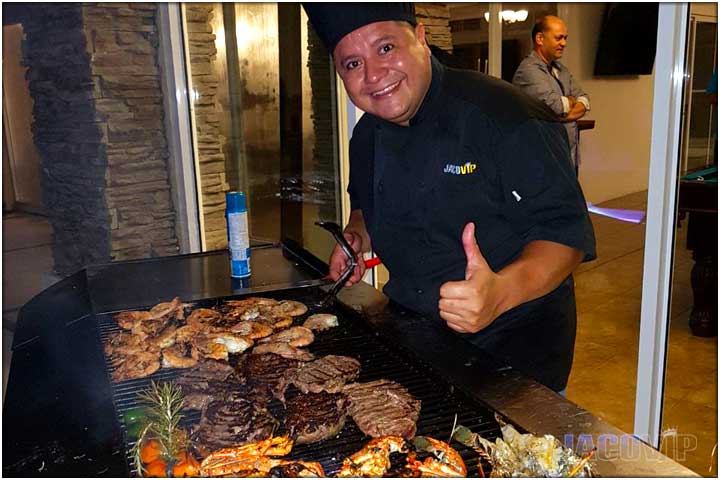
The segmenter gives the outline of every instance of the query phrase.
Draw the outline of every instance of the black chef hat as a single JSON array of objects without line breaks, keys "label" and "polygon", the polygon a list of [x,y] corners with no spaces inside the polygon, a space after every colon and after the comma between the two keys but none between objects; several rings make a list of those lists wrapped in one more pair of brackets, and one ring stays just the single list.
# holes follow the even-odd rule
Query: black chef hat
[{"label": "black chef hat", "polygon": [[332,54],[340,40],[348,34],[357,29],[372,23],[384,21],[406,21],[415,27],[416,21],[413,3],[342,3],[321,2],[319,3],[303,3],[303,6],[314,29],[322,40],[328,50]]}]

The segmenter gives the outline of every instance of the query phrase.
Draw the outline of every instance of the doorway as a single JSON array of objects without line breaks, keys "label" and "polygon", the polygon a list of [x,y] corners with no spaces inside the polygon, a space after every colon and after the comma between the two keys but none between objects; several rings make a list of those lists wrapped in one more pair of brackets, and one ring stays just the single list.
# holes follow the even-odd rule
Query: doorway
[{"label": "doorway", "polygon": [[3,211],[18,209],[26,212],[40,214],[45,213],[42,200],[42,191],[40,173],[40,158],[34,143],[31,128],[33,117],[33,106],[25,76],[27,68],[22,65],[22,43],[24,35],[22,24],[3,25],[3,173],[7,180],[3,184]]},{"label": "doorway", "polygon": [[717,163],[716,141],[717,137],[717,100],[713,101],[707,90],[713,74],[717,68],[717,19],[703,15],[691,14],[688,29],[688,37],[686,79],[688,79],[684,93],[683,141],[681,171],[681,175],[704,168]]}]

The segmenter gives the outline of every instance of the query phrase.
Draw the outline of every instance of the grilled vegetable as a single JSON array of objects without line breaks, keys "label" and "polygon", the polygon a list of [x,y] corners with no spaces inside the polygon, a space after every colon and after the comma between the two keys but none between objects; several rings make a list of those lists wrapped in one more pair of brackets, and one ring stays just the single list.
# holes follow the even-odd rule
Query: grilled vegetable
[{"label": "grilled vegetable", "polygon": [[145,444],[140,448],[140,457],[143,463],[148,464],[153,462],[161,457],[162,451],[162,445],[157,439],[151,439],[143,443]]},{"label": "grilled vegetable", "polygon": [[127,410],[123,415],[123,420],[126,425],[137,423],[142,423],[147,422],[147,412],[145,408],[141,407],[137,407]]},{"label": "grilled vegetable", "polygon": [[192,455],[187,452],[180,452],[176,457],[176,462],[172,469],[172,476],[176,478],[195,477],[199,476],[200,472],[200,464]]},{"label": "grilled vegetable", "polygon": [[161,458],[157,458],[157,459],[149,463],[145,468],[145,472],[144,476],[147,477],[163,478],[167,477],[167,464]]}]

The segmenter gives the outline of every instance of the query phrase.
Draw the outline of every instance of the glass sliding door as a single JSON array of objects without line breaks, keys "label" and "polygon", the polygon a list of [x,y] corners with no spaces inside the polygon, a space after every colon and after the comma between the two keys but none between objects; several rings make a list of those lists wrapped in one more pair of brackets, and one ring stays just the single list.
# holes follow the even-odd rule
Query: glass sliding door
[{"label": "glass sliding door", "polygon": [[230,3],[187,3],[182,6],[185,48],[198,195],[199,213],[204,250],[222,249],[227,246],[225,218],[225,192],[232,190],[243,190],[247,196],[251,242],[258,244],[292,240],[326,261],[334,243],[329,235],[313,225],[318,219],[338,221],[339,197],[337,174],[337,125],[334,96],[336,92],[330,59],[325,50],[308,30],[307,18],[298,4]]},{"label": "glass sliding door", "polygon": [[710,183],[712,174],[707,168],[716,162],[715,152],[717,131],[716,108],[706,90],[713,71],[717,68],[717,6],[712,4],[702,5],[704,15],[699,14],[697,4],[691,4],[688,27],[682,133],[683,145],[681,157],[677,205],[679,214],[675,216],[675,239],[672,269],[671,298],[667,342],[667,357],[664,381],[660,451],[702,475],[717,476],[717,421],[717,354],[717,189],[687,180],[686,173],[700,170]]}]

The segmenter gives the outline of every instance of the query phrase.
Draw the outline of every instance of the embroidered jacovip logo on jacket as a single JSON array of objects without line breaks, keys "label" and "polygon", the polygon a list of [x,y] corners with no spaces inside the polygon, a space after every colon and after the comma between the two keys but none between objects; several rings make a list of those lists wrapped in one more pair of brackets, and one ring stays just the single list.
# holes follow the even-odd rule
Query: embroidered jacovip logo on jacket
[{"label": "embroidered jacovip logo on jacket", "polygon": [[477,165],[473,163],[468,162],[463,165],[446,164],[445,169],[444,167],[443,173],[447,173],[455,175],[464,175],[473,173],[476,169]]}]

